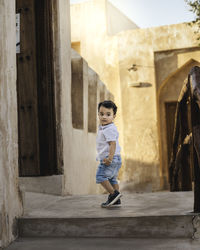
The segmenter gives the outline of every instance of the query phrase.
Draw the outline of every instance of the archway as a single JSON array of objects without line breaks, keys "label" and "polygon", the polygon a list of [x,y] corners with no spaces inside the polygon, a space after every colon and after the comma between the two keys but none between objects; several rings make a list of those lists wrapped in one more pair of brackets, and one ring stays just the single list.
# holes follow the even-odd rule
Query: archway
[{"label": "archway", "polygon": [[157,98],[158,125],[159,142],[160,166],[161,188],[165,189],[169,189],[169,173],[168,173],[171,150],[173,138],[174,118],[175,113],[176,109],[176,104],[178,100],[179,95],[185,79],[187,79],[188,74],[191,68],[196,65],[200,66],[200,63],[194,59],[190,59],[190,60],[168,76],[162,83],[158,91]]}]

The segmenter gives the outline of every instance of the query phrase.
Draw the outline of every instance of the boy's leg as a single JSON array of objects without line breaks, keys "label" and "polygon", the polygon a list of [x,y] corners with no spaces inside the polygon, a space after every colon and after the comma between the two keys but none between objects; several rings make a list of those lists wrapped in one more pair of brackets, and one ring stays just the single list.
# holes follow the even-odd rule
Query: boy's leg
[{"label": "boy's leg", "polygon": [[[116,179],[118,174],[118,172],[120,165],[118,167],[113,165],[109,168],[113,167],[112,176],[109,170],[108,173],[106,173],[107,167],[105,168],[103,164],[100,164],[98,169],[97,172],[96,177],[97,183],[99,183],[103,186],[106,191],[110,193],[109,197],[108,195],[108,200],[104,203],[102,203],[102,207],[106,207],[110,206],[120,199],[121,195],[118,190],[119,190],[119,186]],[[107,176],[107,178],[104,177]]]},{"label": "boy's leg", "polygon": [[108,200],[106,202],[101,204],[102,207],[107,207],[113,204],[119,200],[119,199],[121,196],[121,195],[118,190],[114,189],[114,187],[118,188],[120,187],[116,184],[111,184],[109,180],[104,180],[106,181],[101,182],[101,185],[111,194],[108,196]]},{"label": "boy's leg", "polygon": [[119,185],[117,184],[112,184],[113,189],[119,191]]},{"label": "boy's leg", "polygon": [[103,189],[107,189],[105,190],[111,194],[114,194],[114,190],[115,190],[108,180],[104,180],[106,181],[101,182],[101,185],[105,188]]}]

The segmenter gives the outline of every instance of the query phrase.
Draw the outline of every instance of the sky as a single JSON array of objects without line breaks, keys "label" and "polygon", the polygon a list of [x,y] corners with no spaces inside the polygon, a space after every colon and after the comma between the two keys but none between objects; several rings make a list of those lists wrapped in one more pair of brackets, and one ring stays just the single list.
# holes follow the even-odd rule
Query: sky
[{"label": "sky", "polygon": [[[190,11],[190,7],[186,4],[185,0],[108,0],[110,2],[128,17],[136,24],[141,28],[145,28],[166,25],[175,24],[185,22],[189,22],[195,19],[194,14]],[[86,1],[88,0],[70,0],[70,4],[77,3]]]}]

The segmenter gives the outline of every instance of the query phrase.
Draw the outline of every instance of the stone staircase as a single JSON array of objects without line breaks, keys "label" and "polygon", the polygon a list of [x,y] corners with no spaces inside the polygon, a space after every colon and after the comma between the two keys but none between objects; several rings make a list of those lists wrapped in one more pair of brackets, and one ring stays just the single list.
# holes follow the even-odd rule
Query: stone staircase
[{"label": "stone staircase", "polygon": [[183,216],[157,216],[135,217],[123,217],[87,218],[24,218],[20,219],[19,224],[19,236],[22,237],[91,237],[97,238],[99,237],[122,238],[169,238],[188,238],[192,239],[194,232],[192,222],[192,216],[181,215]]},{"label": "stone staircase", "polygon": [[[68,240],[73,239],[89,239],[87,240],[98,239],[104,241],[109,241],[109,239],[114,239],[118,240],[128,239],[136,242],[141,239],[140,243],[150,240],[154,245],[153,240],[158,241],[165,239],[165,242],[180,239],[189,242],[193,239],[199,237],[200,224],[199,224],[199,216],[191,213],[193,205],[193,192],[178,192],[174,193],[166,192],[135,194],[124,194],[122,198],[122,207],[105,209],[100,207],[101,202],[106,201],[106,195],[69,196],[63,197],[29,192],[25,194],[25,208],[23,217],[19,219],[19,239],[41,239],[54,238],[57,242],[57,238]],[[169,249],[167,248],[154,248],[157,249]],[[199,249],[200,242],[197,248],[193,249]],[[150,249],[152,248],[140,248],[142,249]],[[127,249],[125,248],[116,248],[119,249]],[[15,248],[8,248],[11,250]]]},{"label": "stone staircase", "polygon": [[101,208],[100,205],[108,196],[104,195],[70,196],[65,197],[27,192],[25,196],[25,208],[23,217],[19,219],[19,236],[22,237],[127,237],[144,238],[148,237],[155,238],[160,238],[164,237],[171,238],[193,238],[196,230],[194,227],[194,220],[195,216],[191,213],[193,205],[193,192],[181,192],[173,193],[165,192],[137,194],[124,194],[122,198],[122,207],[105,209]]}]

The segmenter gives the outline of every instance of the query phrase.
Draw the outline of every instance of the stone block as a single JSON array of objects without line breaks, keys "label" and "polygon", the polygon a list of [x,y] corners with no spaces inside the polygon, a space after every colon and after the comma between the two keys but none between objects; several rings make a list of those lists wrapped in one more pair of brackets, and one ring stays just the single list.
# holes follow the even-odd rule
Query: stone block
[{"label": "stone block", "polygon": [[23,192],[24,194],[24,191],[29,192],[45,193],[50,194],[58,195],[62,195],[64,179],[64,176],[62,175],[54,175],[52,176],[29,177],[20,177],[19,180],[20,184],[20,188]]},{"label": "stone block", "polygon": [[92,70],[92,69],[88,67],[88,132],[96,133],[97,127],[97,83],[99,78],[98,77],[97,73]]},{"label": "stone block", "polygon": [[24,218],[19,220],[19,231],[20,237],[98,237],[102,237],[125,238],[129,237],[134,238],[192,238],[193,232],[192,220],[192,216],[144,216],[140,217],[125,217],[83,218]]},{"label": "stone block", "polygon": [[3,230],[2,226],[3,228],[2,221],[2,205],[0,200],[0,250],[2,246],[2,240]]},{"label": "stone block", "polygon": [[87,125],[87,115],[86,117],[88,107],[87,106],[87,102],[88,92],[87,94],[88,86],[88,65],[86,61],[77,53],[74,51],[72,51],[71,65],[72,73],[71,94],[72,114],[72,122],[73,128],[82,129],[84,129]]}]

